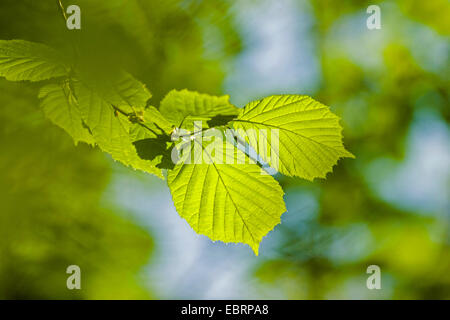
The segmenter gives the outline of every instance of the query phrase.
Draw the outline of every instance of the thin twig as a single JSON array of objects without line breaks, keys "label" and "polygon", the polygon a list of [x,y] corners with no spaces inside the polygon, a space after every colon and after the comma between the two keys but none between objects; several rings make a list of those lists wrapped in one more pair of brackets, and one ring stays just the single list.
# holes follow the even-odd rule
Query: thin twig
[{"label": "thin twig", "polygon": [[[121,109],[111,104],[111,105],[115,111],[122,114],[127,117],[128,120],[133,123],[130,119],[130,115],[136,114],[136,110],[135,109],[129,102],[124,99],[131,108],[133,111],[133,113],[128,113]],[[57,0],[57,3],[61,10],[61,12],[65,22],[67,22],[68,16],[67,18],[66,12],[64,6],[61,1],[62,0]],[[152,129],[143,123],[139,121],[135,122],[134,122],[148,130],[157,136],[158,136],[158,133],[157,133]],[[77,49],[75,44],[73,43],[75,54],[77,54]],[[68,88],[72,91],[70,87]]]},{"label": "thin twig", "polygon": [[145,124],[139,121],[135,122],[130,121],[129,117],[136,113],[128,113],[121,109],[111,104],[114,110],[122,114],[127,117],[128,120],[133,123],[136,123],[144,128],[148,130],[157,136],[158,136],[158,132],[157,134],[153,129],[150,128]]},{"label": "thin twig", "polygon": [[62,0],[57,0],[57,2],[59,6],[61,9],[62,14],[65,21],[66,23],[67,21],[67,16],[65,10],[65,9],[61,1]]}]

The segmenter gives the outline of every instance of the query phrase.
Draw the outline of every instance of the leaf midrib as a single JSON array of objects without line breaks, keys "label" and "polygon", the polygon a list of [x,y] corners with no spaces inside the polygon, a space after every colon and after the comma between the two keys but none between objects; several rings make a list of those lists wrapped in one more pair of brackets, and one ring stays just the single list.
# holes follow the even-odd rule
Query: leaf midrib
[{"label": "leaf midrib", "polygon": [[[230,198],[244,225],[251,237],[253,241],[253,243],[257,243],[254,238],[252,233],[246,223],[243,217],[240,212],[238,207],[232,197],[230,192],[229,192],[228,188],[223,179],[219,171],[212,158],[209,154],[205,149],[202,143],[198,142],[195,138],[194,141],[199,144],[203,150],[208,156],[218,175],[226,191]],[[245,239],[241,239],[244,240],[245,242]]]},{"label": "leaf midrib", "polygon": [[272,127],[281,130],[289,132],[302,137],[312,142],[316,143],[325,147],[333,150],[334,151],[339,151],[335,149],[335,148],[322,143],[311,138],[296,132],[289,129],[285,128],[275,125],[259,122],[252,121],[239,119],[234,120],[230,121],[230,123],[235,122],[240,122],[253,124],[258,125]]}]

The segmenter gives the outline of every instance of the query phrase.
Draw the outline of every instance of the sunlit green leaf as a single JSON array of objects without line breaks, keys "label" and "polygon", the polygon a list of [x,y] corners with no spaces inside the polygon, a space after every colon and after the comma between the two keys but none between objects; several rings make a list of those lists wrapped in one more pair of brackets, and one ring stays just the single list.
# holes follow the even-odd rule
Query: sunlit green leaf
[{"label": "sunlit green leaf", "polygon": [[76,145],[80,141],[93,145],[95,142],[87,127],[83,124],[80,112],[78,108],[76,99],[71,91],[67,82],[64,82],[60,84],[50,84],[42,87],[39,93],[39,97],[41,100],[41,106],[47,118],[70,134],[74,140]]},{"label": "sunlit green leaf", "polygon": [[[250,163],[248,157],[246,163],[241,164],[237,162],[237,157],[245,156],[241,151],[231,146],[234,150],[234,159],[231,155],[232,165],[226,162],[219,164],[212,161],[214,156],[206,144],[195,140],[191,147],[194,154],[195,143],[201,144],[203,163],[181,163],[176,165],[174,169],[168,172],[168,182],[177,211],[190,225],[197,233],[205,235],[214,241],[219,240],[225,242],[240,242],[248,244],[257,255],[259,244],[264,236],[280,222],[280,217],[286,210],[283,198],[283,192],[279,184],[272,176],[265,174],[258,165]],[[224,149],[230,147],[229,143]]]},{"label": "sunlit green leaf", "polygon": [[147,101],[151,98],[151,94],[145,85],[128,73],[123,71],[118,71],[105,74],[93,74],[93,70],[86,71],[84,70],[80,72],[80,80],[93,90],[107,102],[123,110],[128,113],[139,111],[143,111],[147,105]]},{"label": "sunlit green leaf", "polygon": [[168,120],[162,116],[160,112],[153,106],[149,106],[148,108],[144,110],[139,120],[140,122],[132,125],[130,132],[133,140],[139,140],[149,138],[154,138],[160,135],[170,135],[172,128],[172,126]]},{"label": "sunlit green leaf", "polygon": [[310,180],[320,177],[324,178],[341,157],[355,157],[344,148],[341,133],[342,129],[339,123],[339,118],[330,111],[328,107],[307,96],[297,95],[275,95],[247,104],[235,120],[231,124],[237,131],[259,154],[263,160],[283,174],[291,176],[296,176]]},{"label": "sunlit green leaf", "polygon": [[77,82],[75,88],[82,117],[85,122],[91,130],[97,144],[104,151],[111,154],[114,159],[132,167],[162,177],[161,170],[155,167],[161,159],[154,159],[153,161],[141,159],[138,155],[133,143],[132,145],[133,140],[130,134],[132,124],[127,116],[114,109],[113,105],[92,89],[80,82]]},{"label": "sunlit green leaf", "polygon": [[218,97],[191,91],[185,89],[180,91],[176,90],[171,90],[161,102],[160,107],[160,112],[170,121],[176,126],[191,130],[193,128],[192,121],[200,120],[204,122],[203,127],[207,127],[214,126],[207,122],[212,122],[216,125],[221,125],[226,123],[237,115],[240,110],[231,104],[230,104],[228,95]]},{"label": "sunlit green leaf", "polygon": [[68,67],[66,66],[63,57],[57,51],[42,44],[21,40],[0,40],[0,75],[11,81],[19,81],[23,80],[38,81],[67,75],[68,71]]}]

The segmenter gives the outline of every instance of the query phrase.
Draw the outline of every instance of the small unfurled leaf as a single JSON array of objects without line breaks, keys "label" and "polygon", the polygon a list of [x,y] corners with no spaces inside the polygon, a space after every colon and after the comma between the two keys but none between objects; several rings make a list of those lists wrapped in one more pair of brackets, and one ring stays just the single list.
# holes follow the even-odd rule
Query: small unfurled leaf
[{"label": "small unfurled leaf", "polygon": [[[191,146],[191,152],[195,153],[195,143],[201,151],[201,163],[195,160],[190,163],[181,162],[168,172],[168,184],[170,188],[175,206],[180,216],[184,218],[197,233],[205,235],[214,241],[219,240],[225,242],[240,242],[248,244],[257,255],[261,239],[280,222],[280,217],[286,210],[283,198],[283,192],[279,184],[272,176],[263,173],[261,168],[249,160],[243,152],[226,142],[223,149],[231,148],[233,156],[229,157],[225,151],[227,161],[221,164],[214,160],[217,155],[209,147],[209,143],[199,141],[194,139]],[[239,163],[238,158],[245,159],[245,163]]]},{"label": "small unfurled leaf", "polygon": [[41,106],[47,118],[70,134],[74,140],[76,145],[80,141],[85,142],[94,146],[95,141],[88,129],[83,123],[77,102],[67,80],[59,84],[50,84],[42,87],[39,93],[39,97],[41,100]]},{"label": "small unfurled leaf", "polygon": [[160,107],[160,111],[170,122],[176,126],[190,130],[193,128],[193,121],[199,120],[204,121],[203,128],[222,125],[228,122],[239,113],[239,109],[230,103],[228,95],[218,97],[191,91],[185,89],[180,91],[176,90],[171,90],[161,102]]},{"label": "small unfurled leaf", "polygon": [[64,58],[57,51],[42,44],[21,40],[0,40],[0,76],[4,76],[7,80],[14,81],[28,80],[31,81],[39,81],[57,77],[67,76],[69,69],[66,64]]},{"label": "small unfurled leaf", "polygon": [[247,104],[236,119],[230,123],[237,133],[257,151],[263,160],[283,174],[291,176],[296,176],[310,180],[320,177],[324,178],[341,157],[355,157],[344,148],[341,133],[342,129],[339,123],[339,118],[330,111],[328,107],[307,96],[299,95],[275,95]]}]

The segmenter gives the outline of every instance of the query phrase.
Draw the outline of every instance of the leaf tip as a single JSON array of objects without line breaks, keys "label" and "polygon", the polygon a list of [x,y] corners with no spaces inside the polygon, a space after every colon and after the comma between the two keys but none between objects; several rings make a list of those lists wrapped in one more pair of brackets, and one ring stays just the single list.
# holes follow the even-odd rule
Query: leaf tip
[{"label": "leaf tip", "polygon": [[352,159],[356,159],[356,156],[350,152],[346,150],[346,153],[344,157],[350,158]]},{"label": "leaf tip", "polygon": [[252,250],[256,257],[257,256],[259,255],[259,243],[257,243],[250,245],[250,246]]}]

